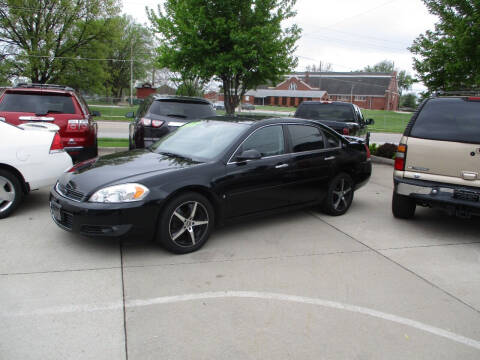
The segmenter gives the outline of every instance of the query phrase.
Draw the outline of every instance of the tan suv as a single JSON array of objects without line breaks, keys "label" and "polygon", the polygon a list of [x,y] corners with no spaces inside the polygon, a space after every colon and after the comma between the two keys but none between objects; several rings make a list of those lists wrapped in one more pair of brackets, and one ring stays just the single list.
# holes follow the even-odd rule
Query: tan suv
[{"label": "tan suv", "polygon": [[456,96],[438,96],[425,100],[410,121],[399,144],[395,161],[394,182],[394,189],[392,203],[393,216],[400,218],[413,218],[417,205],[446,210],[449,214],[467,218],[473,215],[480,215],[480,97],[478,93],[469,95],[463,93]]}]

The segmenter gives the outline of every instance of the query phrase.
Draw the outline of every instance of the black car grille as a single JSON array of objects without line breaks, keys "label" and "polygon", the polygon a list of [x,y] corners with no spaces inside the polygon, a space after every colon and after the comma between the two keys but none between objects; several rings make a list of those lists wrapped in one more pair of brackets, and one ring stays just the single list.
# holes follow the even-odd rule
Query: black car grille
[{"label": "black car grille", "polygon": [[65,185],[58,183],[57,188],[58,192],[65,197],[72,200],[78,201],[82,201],[85,195],[85,194],[77,190],[75,190],[73,186],[69,183]]},{"label": "black car grille", "polygon": [[480,194],[472,191],[464,190],[455,190],[454,193],[453,197],[456,199],[467,201],[479,202]]},{"label": "black car grille", "polygon": [[104,235],[112,232],[113,230],[111,226],[91,225],[85,225],[81,227],[81,232],[88,235]]},{"label": "black car grille", "polygon": [[62,220],[60,223],[64,226],[69,229],[72,229],[73,227],[73,214],[70,213],[65,211],[61,211],[62,216]]}]

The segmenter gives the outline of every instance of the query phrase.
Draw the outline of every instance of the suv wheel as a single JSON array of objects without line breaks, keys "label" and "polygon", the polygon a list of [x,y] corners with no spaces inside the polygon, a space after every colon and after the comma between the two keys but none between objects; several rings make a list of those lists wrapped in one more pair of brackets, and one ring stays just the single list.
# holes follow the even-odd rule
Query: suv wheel
[{"label": "suv wheel", "polygon": [[166,249],[174,253],[183,254],[195,251],[202,247],[207,242],[214,224],[214,211],[212,206],[208,200],[203,196],[199,194],[190,192],[181,195],[171,200],[165,207],[160,218],[157,239]]},{"label": "suv wheel", "polygon": [[19,180],[15,175],[8,171],[0,169],[0,219],[8,217],[18,206],[21,202],[23,198],[22,186]]},{"label": "suv wheel", "polygon": [[352,178],[348,174],[344,173],[341,173],[334,177],[331,181],[328,187],[327,196],[324,203],[324,211],[329,214],[333,216],[337,216],[342,215],[347,212],[353,200],[354,192],[354,186]]},{"label": "suv wheel", "polygon": [[409,197],[393,193],[392,202],[392,211],[393,215],[397,218],[408,219],[413,218],[415,213],[416,205],[415,201]]}]

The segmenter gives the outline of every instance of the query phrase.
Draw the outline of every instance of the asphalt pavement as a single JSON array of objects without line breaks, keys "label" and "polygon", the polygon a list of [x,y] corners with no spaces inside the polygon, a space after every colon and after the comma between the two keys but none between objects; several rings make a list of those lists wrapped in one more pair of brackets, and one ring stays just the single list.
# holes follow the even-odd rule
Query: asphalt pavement
[{"label": "asphalt pavement", "polygon": [[134,239],[128,244],[84,238],[61,230],[50,219],[47,189],[32,193],[14,215],[0,221],[0,359],[7,359],[250,359],[480,359],[480,247],[478,219],[470,220],[452,218],[436,211],[420,208],[414,220],[398,220],[391,216],[392,167],[375,164],[373,177],[367,186],[357,191],[350,211],[342,217],[331,217],[312,209],[257,219],[218,229],[201,251],[186,255],[172,255],[154,244]]},{"label": "asphalt pavement", "polygon": [[[98,124],[99,137],[104,138],[128,138],[128,131],[129,123],[121,121],[99,121]],[[401,134],[389,133],[371,133],[371,142],[380,144],[388,142],[398,144],[401,138]]]}]

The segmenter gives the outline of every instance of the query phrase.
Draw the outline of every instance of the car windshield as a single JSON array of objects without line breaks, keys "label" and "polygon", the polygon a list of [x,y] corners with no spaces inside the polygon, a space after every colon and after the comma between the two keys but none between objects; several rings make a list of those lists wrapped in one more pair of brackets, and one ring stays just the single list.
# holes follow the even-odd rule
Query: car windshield
[{"label": "car windshield", "polygon": [[197,161],[205,162],[215,159],[237,140],[240,135],[248,128],[248,124],[218,121],[202,121],[198,122],[191,122],[181,127],[177,130],[154,144],[151,149],[157,153],[183,157]]},{"label": "car windshield", "polygon": [[0,111],[11,112],[20,112],[25,113],[44,114],[51,113],[72,114],[76,113],[74,105],[71,96],[67,95],[59,94],[21,93],[6,93],[0,105]]},{"label": "car windshield", "polygon": [[177,99],[169,99],[165,100],[157,100],[153,102],[148,112],[154,115],[166,116],[191,119],[211,117],[216,115],[215,111],[211,105],[212,104],[196,101],[185,101]]},{"label": "car windshield", "polygon": [[338,104],[309,104],[303,103],[299,108],[296,114],[296,118],[297,117],[308,119],[319,120],[327,120],[343,122],[354,122],[354,115],[352,106],[348,105]]}]

